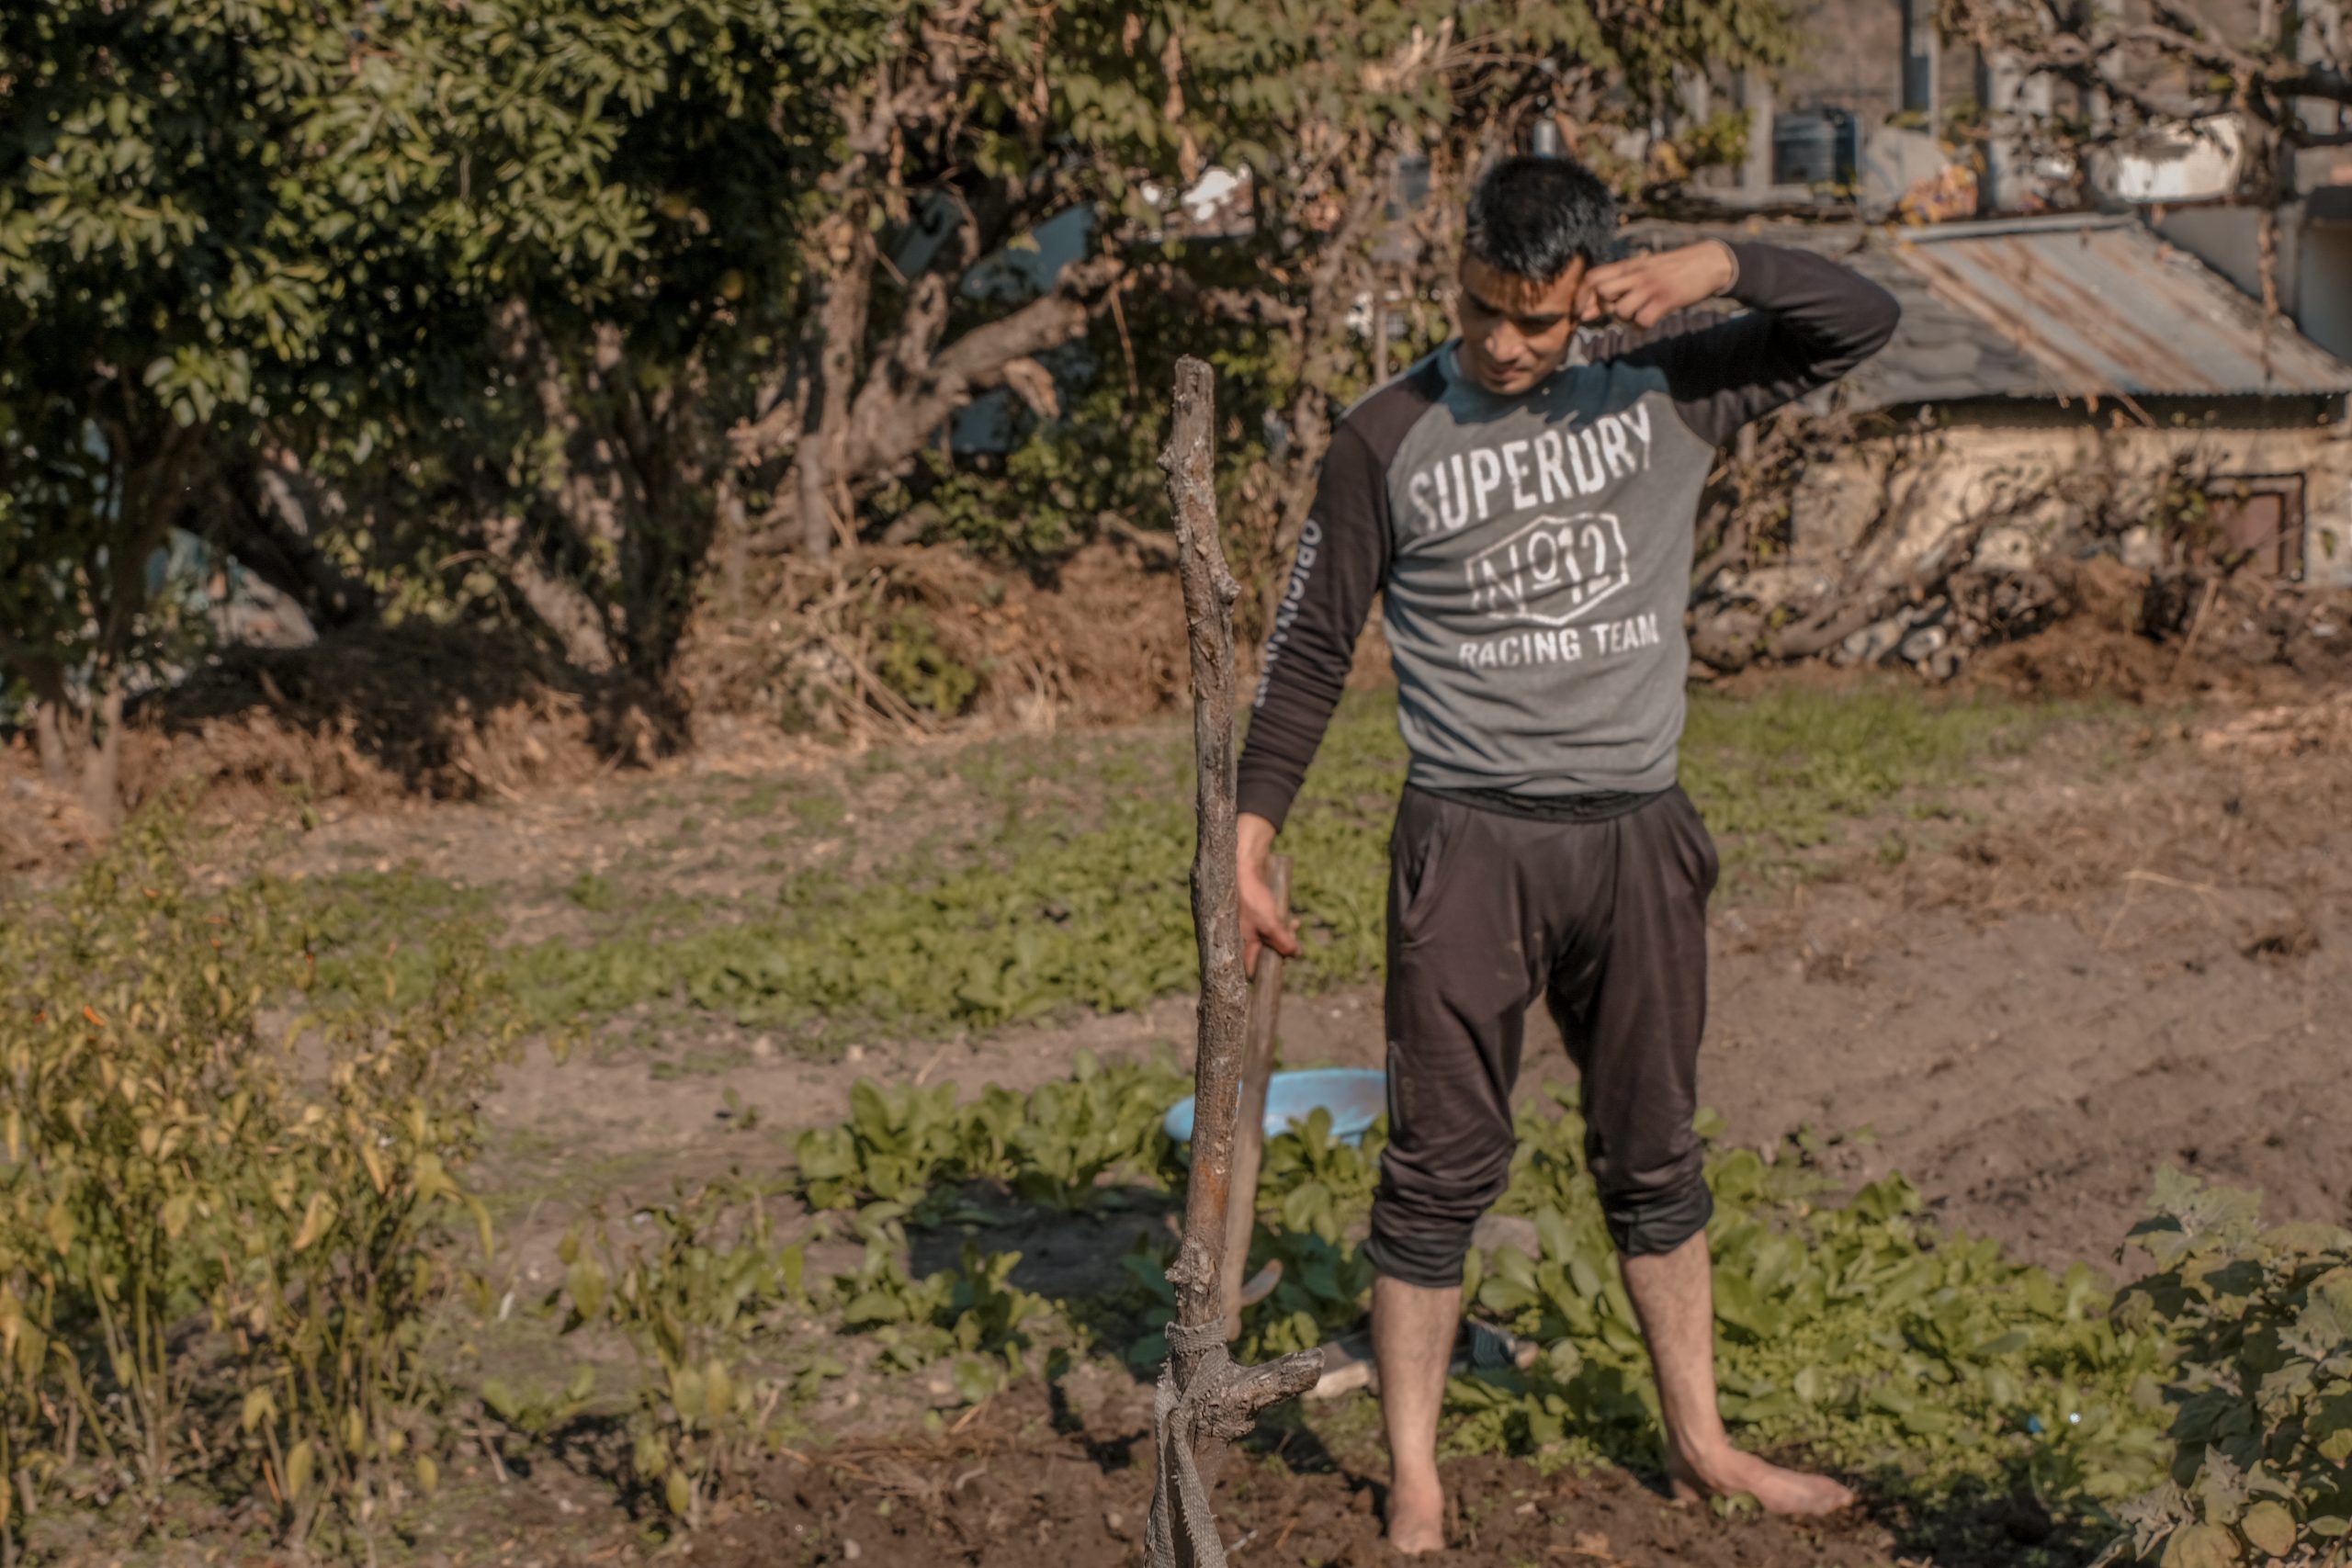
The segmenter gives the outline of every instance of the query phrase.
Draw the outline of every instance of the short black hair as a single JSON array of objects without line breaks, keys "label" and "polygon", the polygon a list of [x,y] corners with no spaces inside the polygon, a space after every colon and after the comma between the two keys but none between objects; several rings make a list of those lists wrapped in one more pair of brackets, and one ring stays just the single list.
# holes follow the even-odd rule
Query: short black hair
[{"label": "short black hair", "polygon": [[1570,158],[1520,154],[1498,164],[1480,180],[1468,204],[1464,240],[1465,254],[1496,271],[1547,284],[1578,259],[1592,266],[1611,260],[1617,249],[1617,207],[1611,192],[1590,170]]}]

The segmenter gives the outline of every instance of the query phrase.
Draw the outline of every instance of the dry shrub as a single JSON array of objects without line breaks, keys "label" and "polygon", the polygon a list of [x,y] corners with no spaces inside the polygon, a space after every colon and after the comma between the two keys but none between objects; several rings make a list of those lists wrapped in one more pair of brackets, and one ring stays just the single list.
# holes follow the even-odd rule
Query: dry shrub
[{"label": "dry shrub", "polygon": [[1181,595],[1158,554],[1140,547],[1100,542],[1030,572],[1010,572],[950,548],[866,547],[820,568],[797,560],[780,561],[752,608],[738,615],[705,615],[680,661],[700,741],[714,739],[718,726],[741,723],[798,731],[865,734],[933,731],[958,723],[1031,728],[1132,721],[1161,712],[1185,690],[1188,678]]},{"label": "dry shrub", "polygon": [[650,761],[668,739],[655,706],[620,684],[589,681],[521,640],[449,628],[414,626],[338,634],[300,649],[234,649],[183,683],[134,706],[125,759],[125,788],[133,805],[187,780],[217,804],[251,792],[301,792],[315,799],[346,798],[364,803],[414,796],[460,800],[582,778],[619,761]]}]

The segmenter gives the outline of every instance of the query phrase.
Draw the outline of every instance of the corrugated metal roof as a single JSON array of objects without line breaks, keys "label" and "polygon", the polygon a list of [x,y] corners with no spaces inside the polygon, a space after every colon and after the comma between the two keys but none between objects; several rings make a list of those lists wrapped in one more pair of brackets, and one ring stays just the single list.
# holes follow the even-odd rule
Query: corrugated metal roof
[{"label": "corrugated metal roof", "polygon": [[1709,233],[1740,234],[1831,254],[1890,288],[1905,307],[1895,339],[1843,383],[1847,403],[1870,409],[1967,399],[2143,396],[2326,395],[2352,390],[2352,368],[2306,339],[2283,317],[2273,324],[2265,375],[2259,304],[2188,254],[2176,250],[2132,217],[2072,216],[1934,226],[1886,234],[1849,225],[1638,225],[1628,238],[1671,244]]},{"label": "corrugated metal roof", "polygon": [[1932,296],[1988,327],[2037,368],[2039,384],[2000,389],[2011,395],[2313,395],[2352,390],[2352,368],[2311,343],[2282,317],[2271,324],[2266,358],[2260,305],[2191,256],[2174,249],[2133,219],[1957,225],[1917,230],[1898,235],[1888,247],[1892,259],[1922,279]]}]

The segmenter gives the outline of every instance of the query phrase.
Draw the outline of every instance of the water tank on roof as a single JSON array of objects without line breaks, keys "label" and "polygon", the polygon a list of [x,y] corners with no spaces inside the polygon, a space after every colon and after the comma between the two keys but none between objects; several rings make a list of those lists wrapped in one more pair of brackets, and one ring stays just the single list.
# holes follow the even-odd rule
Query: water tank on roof
[{"label": "water tank on roof", "polygon": [[1851,114],[1838,108],[1815,107],[1779,116],[1772,126],[1774,184],[1809,186],[1851,183],[1859,158],[1857,122]]}]

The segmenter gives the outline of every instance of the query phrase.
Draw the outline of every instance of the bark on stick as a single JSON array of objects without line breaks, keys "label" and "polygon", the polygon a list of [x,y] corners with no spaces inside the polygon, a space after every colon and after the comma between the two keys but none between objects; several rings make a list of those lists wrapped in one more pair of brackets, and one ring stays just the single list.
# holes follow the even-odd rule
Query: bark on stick
[{"label": "bark on stick", "polygon": [[1250,1430],[1261,1410],[1311,1388],[1321,1372],[1320,1350],[1304,1351],[1253,1369],[1235,1366],[1225,1344],[1221,1273],[1247,1260],[1226,1258],[1226,1227],[1245,1043],[1247,989],[1239,935],[1234,717],[1237,682],[1231,607],[1238,593],[1219,542],[1215,507],[1213,374],[1206,363],[1187,355],[1177,367],[1172,434],[1160,460],[1176,519],[1195,702],[1198,840],[1192,875],[1192,897],[1201,967],[1194,1127],[1183,1239],[1168,1276],[1177,1296],[1177,1317],[1168,1329],[1171,1359],[1162,1370],[1156,1405],[1157,1477],[1145,1543],[1151,1568],[1224,1568],[1226,1554],[1206,1499],[1227,1445]]}]

